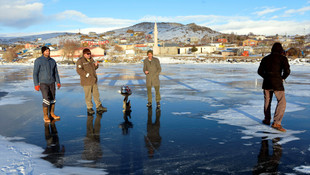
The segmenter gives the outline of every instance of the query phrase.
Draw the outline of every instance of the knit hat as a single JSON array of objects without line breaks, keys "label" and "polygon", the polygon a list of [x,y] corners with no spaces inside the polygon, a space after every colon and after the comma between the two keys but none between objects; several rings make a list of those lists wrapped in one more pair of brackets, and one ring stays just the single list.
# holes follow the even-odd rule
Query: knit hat
[{"label": "knit hat", "polygon": [[44,52],[44,51],[48,49],[49,50],[50,50],[49,47],[45,46],[44,45],[41,49],[42,55]]},{"label": "knit hat", "polygon": [[83,55],[87,53],[90,53],[91,52],[90,49],[86,48],[84,49],[83,50]]}]

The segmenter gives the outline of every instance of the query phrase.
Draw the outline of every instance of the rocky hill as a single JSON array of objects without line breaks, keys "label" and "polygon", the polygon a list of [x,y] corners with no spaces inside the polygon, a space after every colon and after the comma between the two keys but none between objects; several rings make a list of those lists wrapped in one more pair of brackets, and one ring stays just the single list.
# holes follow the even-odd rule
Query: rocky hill
[{"label": "rocky hill", "polygon": [[[207,27],[197,25],[194,23],[189,24],[185,25],[178,23],[166,23],[162,22],[164,23],[157,23],[158,32],[158,36],[159,40],[167,40],[174,41],[179,42],[177,41],[183,42],[187,40],[191,37],[196,37],[200,39],[201,39],[206,36],[209,37],[216,36],[220,34],[220,33],[213,30]],[[137,32],[143,32],[146,34],[152,34],[154,27],[154,23],[148,22],[144,22],[132,26],[120,29],[113,30],[105,33],[104,34],[108,36],[111,35],[117,37],[129,37],[132,33],[131,34],[132,31]]]}]

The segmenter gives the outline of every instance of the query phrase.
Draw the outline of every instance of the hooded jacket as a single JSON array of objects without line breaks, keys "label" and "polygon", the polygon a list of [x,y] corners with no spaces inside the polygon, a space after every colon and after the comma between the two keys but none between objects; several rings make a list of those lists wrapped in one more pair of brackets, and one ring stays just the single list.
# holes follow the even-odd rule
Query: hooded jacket
[{"label": "hooded jacket", "polygon": [[60,81],[58,72],[57,65],[55,60],[49,57],[44,57],[42,54],[42,56],[36,59],[34,64],[33,77],[34,84],[35,86],[39,85],[39,83],[51,84],[57,82],[57,84],[60,84]]},{"label": "hooded jacket", "polygon": [[264,79],[263,82],[262,89],[280,91],[284,91],[283,80],[284,80],[289,76],[290,72],[290,66],[288,62],[288,60],[285,56],[281,55],[281,52],[273,49],[270,55],[268,55],[262,59],[262,60],[258,69],[258,74]]}]

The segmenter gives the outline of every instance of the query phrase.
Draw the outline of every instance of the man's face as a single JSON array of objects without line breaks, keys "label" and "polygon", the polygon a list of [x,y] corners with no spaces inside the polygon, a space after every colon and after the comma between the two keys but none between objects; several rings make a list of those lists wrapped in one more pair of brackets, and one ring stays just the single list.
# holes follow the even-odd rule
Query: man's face
[{"label": "man's face", "polygon": [[43,52],[43,56],[48,57],[50,56],[50,51],[51,50],[47,49]]},{"label": "man's face", "polygon": [[85,53],[84,56],[85,58],[89,59],[91,56],[91,52],[87,52],[89,53]]},{"label": "man's face", "polygon": [[153,56],[153,54],[152,53],[148,53],[147,57],[148,55],[148,58],[152,58]]}]

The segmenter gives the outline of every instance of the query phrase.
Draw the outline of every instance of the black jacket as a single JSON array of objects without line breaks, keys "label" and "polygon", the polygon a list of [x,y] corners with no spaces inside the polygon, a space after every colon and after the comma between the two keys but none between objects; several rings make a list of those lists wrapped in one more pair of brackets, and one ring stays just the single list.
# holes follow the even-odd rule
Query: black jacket
[{"label": "black jacket", "polygon": [[290,72],[290,66],[287,58],[279,53],[273,52],[271,54],[263,58],[258,69],[258,74],[264,79],[262,87],[264,89],[271,90],[284,91],[283,80],[287,78],[289,76]]}]

